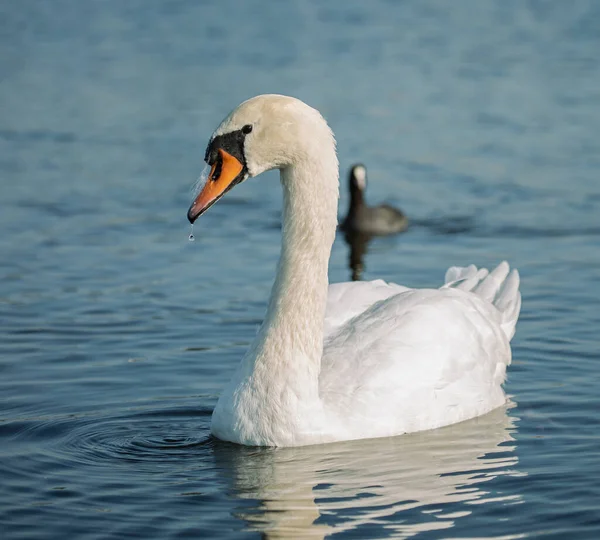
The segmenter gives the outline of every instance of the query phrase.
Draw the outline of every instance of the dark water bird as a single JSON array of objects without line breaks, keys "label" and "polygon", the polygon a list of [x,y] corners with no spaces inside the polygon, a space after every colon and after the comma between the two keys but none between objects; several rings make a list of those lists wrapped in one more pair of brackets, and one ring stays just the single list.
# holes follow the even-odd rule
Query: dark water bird
[{"label": "dark water bird", "polygon": [[367,184],[367,176],[366,167],[362,164],[356,164],[351,167],[349,176],[350,205],[347,215],[342,223],[341,227],[343,231],[375,235],[387,235],[400,233],[408,228],[408,219],[402,211],[387,204],[371,207],[366,204],[364,194]]}]

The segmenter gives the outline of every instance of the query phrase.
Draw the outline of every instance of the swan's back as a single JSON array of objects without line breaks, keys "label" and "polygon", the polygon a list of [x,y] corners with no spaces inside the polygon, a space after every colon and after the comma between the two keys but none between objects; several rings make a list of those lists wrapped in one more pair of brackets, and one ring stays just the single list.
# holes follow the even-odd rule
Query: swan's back
[{"label": "swan's back", "polygon": [[[513,334],[520,307],[519,278],[517,271],[509,272],[508,264],[503,263],[491,272],[471,266],[466,268],[453,267],[447,271],[445,285],[439,289],[409,289],[380,282],[335,285],[331,289],[331,306],[348,310],[351,316],[337,325],[331,323],[342,318],[339,314],[328,312],[326,319],[326,337],[320,380],[320,391],[323,398],[339,415],[338,421],[348,430],[347,437],[352,438],[355,429],[363,434],[366,428],[373,437],[390,435],[439,427],[483,414],[506,402],[502,386],[511,356],[509,342]],[[372,302],[368,302],[368,288],[372,291]]]}]

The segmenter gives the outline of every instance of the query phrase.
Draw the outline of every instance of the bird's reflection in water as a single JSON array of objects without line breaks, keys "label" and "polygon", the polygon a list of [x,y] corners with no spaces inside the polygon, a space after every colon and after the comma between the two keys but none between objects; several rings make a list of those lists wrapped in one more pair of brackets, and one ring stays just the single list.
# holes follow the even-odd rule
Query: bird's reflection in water
[{"label": "bird's reflection in water", "polygon": [[507,415],[507,407],[502,407],[484,416],[446,428],[391,438],[375,439],[287,449],[266,449],[242,447],[218,442],[215,447],[217,468],[230,486],[233,496],[248,501],[234,513],[237,518],[245,521],[249,529],[262,532],[265,538],[323,538],[329,534],[365,527],[367,537],[370,526],[393,537],[409,537],[419,532],[449,529],[461,518],[470,514],[474,503],[503,504],[507,500],[515,501],[520,496],[514,495],[503,500],[485,490],[486,483],[501,475],[523,475],[515,470],[518,461],[513,436],[515,418]]},{"label": "bird's reflection in water", "polygon": [[364,257],[367,252],[369,242],[372,240],[373,236],[369,234],[351,231],[345,231],[344,236],[345,240],[349,247],[349,267],[351,271],[351,277],[352,281],[358,281],[360,280],[365,267],[364,262]]}]

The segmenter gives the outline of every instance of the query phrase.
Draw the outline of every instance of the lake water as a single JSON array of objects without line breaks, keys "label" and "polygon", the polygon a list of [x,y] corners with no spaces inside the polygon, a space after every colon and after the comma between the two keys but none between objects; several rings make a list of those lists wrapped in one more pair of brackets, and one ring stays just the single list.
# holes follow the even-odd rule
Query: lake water
[{"label": "lake water", "polygon": [[[402,538],[600,538],[600,2],[500,0],[331,2],[104,0],[20,0],[0,3],[0,534],[3,539],[104,538]],[[280,188],[275,172],[244,183],[199,220],[190,243],[186,213],[209,135],[226,113],[244,99],[260,93],[291,93],[321,110],[336,133],[343,178],[352,162],[364,161],[370,173],[368,201],[398,204],[410,217],[413,225],[401,236],[373,240],[363,256],[363,279],[380,278],[412,286],[438,286],[448,265],[473,263],[490,266],[505,258],[521,271],[523,301],[506,388],[511,404],[478,419],[444,429],[388,439],[281,450],[242,448],[209,437],[210,415],[219,394],[254,335],[263,315],[279,251]],[[334,246],[330,269],[331,281],[349,280],[349,249],[340,235]],[[349,199],[343,189],[340,214]]]}]

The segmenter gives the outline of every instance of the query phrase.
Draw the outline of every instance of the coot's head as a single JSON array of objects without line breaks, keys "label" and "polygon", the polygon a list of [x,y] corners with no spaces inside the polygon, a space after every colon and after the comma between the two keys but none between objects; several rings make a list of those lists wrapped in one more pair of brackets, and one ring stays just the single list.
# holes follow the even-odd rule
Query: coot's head
[{"label": "coot's head", "polygon": [[367,184],[367,176],[366,167],[362,164],[358,163],[353,165],[350,170],[349,181],[349,187],[351,192],[356,191],[363,193],[366,188]]}]

